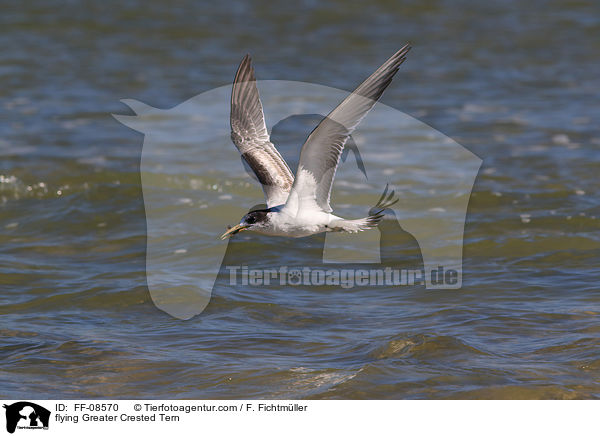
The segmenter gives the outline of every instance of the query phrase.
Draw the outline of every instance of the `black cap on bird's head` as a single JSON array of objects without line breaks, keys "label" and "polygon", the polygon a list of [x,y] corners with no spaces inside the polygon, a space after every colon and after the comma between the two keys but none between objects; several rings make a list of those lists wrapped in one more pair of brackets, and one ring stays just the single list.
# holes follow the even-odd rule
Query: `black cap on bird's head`
[{"label": "black cap on bird's head", "polygon": [[268,221],[268,215],[269,210],[265,209],[266,210],[260,210],[252,211],[243,216],[239,224],[228,229],[221,237],[221,239],[224,239],[245,230],[254,230],[264,226]]}]

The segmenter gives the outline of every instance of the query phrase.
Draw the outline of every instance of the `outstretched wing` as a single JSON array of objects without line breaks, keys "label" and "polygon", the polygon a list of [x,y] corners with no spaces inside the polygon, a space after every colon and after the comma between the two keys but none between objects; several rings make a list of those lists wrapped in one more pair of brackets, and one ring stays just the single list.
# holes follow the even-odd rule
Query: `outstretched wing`
[{"label": "outstretched wing", "polygon": [[250,56],[246,55],[241,62],[235,77],[232,90],[230,119],[231,127],[231,138],[241,154],[243,158],[252,169],[262,186],[268,208],[269,207],[285,204],[294,180],[292,172],[280,154],[270,140],[265,121]]},{"label": "outstretched wing", "polygon": [[292,209],[318,209],[331,213],[330,196],[333,181],[342,151],[347,140],[356,127],[374,105],[388,86],[404,60],[411,47],[407,44],[392,56],[345,99],[311,132],[302,148],[296,178],[286,205],[286,209],[293,213]]}]

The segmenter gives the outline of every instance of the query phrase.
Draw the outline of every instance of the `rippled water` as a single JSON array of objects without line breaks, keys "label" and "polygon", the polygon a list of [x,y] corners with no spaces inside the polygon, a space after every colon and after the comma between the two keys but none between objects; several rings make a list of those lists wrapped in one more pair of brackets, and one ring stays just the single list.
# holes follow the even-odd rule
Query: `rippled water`
[{"label": "rippled water", "polygon": [[[3,8],[0,65],[0,263],[2,360],[0,382],[5,397],[330,398],[600,398],[600,203],[598,199],[600,156],[598,59],[600,28],[598,3],[582,1],[481,4],[477,2],[395,2],[383,0],[368,3],[329,1],[283,7],[270,2],[202,5],[186,1],[172,8],[158,1],[127,1],[111,7],[95,2],[30,2]],[[469,205],[465,234],[463,287],[459,290],[427,290],[418,286],[400,288],[234,288],[218,281],[206,311],[189,321],[178,320],[157,309],[150,299],[145,276],[146,224],[139,171],[143,136],[114,121],[110,113],[129,113],[118,100],[131,97],[160,108],[170,108],[202,92],[230,83],[241,56],[252,52],[259,78],[304,81],[350,90],[408,39],[415,47],[382,102],[414,116],[462,144],[484,160]],[[351,189],[342,185],[339,192],[348,208],[364,204],[363,197],[352,201]],[[252,253],[252,240],[237,239],[238,254]],[[292,136],[304,126],[288,124]]]}]

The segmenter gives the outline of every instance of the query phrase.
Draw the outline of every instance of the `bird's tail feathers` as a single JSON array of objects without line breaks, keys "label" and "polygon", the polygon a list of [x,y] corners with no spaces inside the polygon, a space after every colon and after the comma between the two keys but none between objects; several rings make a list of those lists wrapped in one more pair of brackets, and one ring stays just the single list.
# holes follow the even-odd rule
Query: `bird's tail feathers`
[{"label": "bird's tail feathers", "polygon": [[334,231],[342,231],[350,233],[354,233],[372,228],[377,227],[385,215],[385,210],[397,203],[400,199],[394,197],[395,193],[393,190],[388,194],[389,185],[386,185],[386,188],[375,206],[371,208],[367,217],[355,220],[339,220],[331,223],[330,228]]},{"label": "bird's tail feathers", "polygon": [[378,225],[385,215],[385,210],[396,204],[400,200],[397,198],[394,199],[395,191],[393,190],[388,194],[389,183],[388,185],[387,183],[385,189],[381,196],[376,205],[371,208],[369,212],[369,216],[364,219],[367,221],[369,227],[375,227]]}]

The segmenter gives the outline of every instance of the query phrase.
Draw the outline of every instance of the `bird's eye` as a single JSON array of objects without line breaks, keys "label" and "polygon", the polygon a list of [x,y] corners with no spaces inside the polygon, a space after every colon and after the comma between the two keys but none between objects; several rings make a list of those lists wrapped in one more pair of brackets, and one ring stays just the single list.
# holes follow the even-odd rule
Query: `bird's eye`
[{"label": "bird's eye", "polygon": [[255,222],[255,218],[252,216],[251,216],[247,218],[246,221],[249,224],[254,224]]}]

